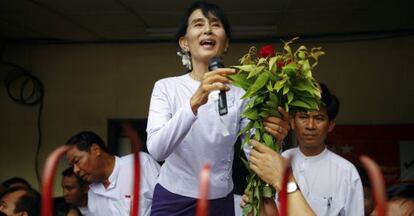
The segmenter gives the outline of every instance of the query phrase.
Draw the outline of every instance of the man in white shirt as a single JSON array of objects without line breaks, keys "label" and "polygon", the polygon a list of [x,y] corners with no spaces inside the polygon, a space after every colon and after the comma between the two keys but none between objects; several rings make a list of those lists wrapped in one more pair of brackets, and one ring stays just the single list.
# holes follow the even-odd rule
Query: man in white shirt
[{"label": "man in white shirt", "polygon": [[334,121],[339,111],[339,100],[335,95],[331,94],[328,88],[324,84],[320,84],[322,92],[322,100],[324,104],[319,110],[307,112],[296,112],[291,120],[291,127],[295,133],[298,143],[298,147],[286,151],[281,154],[285,157],[293,156],[292,163],[293,174],[297,181],[300,189],[314,212],[318,215],[340,215],[357,216],[364,215],[364,201],[362,185],[359,175],[354,165],[345,159],[327,149],[325,143],[328,133],[334,129],[335,123]]},{"label": "man in white shirt", "polygon": [[[300,190],[305,199],[316,215],[321,216],[360,216],[364,215],[364,199],[362,185],[359,174],[353,164],[336,154],[326,148],[325,141],[327,136],[334,128],[335,124],[334,120],[338,114],[339,106],[339,102],[338,98],[330,93],[328,89],[324,84],[320,84],[322,92],[322,102],[325,104],[319,110],[306,112],[297,112],[291,119],[291,127],[295,134],[298,142],[298,147],[286,151],[281,154],[285,157],[292,157],[291,165],[295,181],[288,183],[288,194],[299,194],[294,192]],[[275,152],[262,148],[254,148],[251,153],[251,161],[250,168],[256,172],[259,176],[267,182],[275,187],[277,180],[275,176],[279,176],[275,167],[279,162],[275,159]],[[270,203],[266,207],[275,208],[274,204]],[[255,144],[260,147],[259,143]]]},{"label": "man in white shirt", "polygon": [[[122,157],[118,157],[109,153],[102,139],[93,132],[85,131],[77,134],[72,137],[67,141],[66,145],[71,146],[66,155],[69,162],[73,165],[74,173],[86,181],[91,183],[88,193],[88,210],[91,215],[102,216],[129,216],[131,207],[133,192],[133,176],[134,160],[133,155],[129,155]],[[141,152],[140,155],[140,177],[140,193],[139,216],[147,216],[150,212],[153,192],[159,172],[159,165],[148,154]]]}]

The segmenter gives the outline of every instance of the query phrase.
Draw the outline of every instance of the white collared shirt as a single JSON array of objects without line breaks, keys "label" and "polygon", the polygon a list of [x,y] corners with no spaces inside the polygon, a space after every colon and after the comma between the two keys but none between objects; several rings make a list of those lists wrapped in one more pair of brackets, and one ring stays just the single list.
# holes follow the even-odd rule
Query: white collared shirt
[{"label": "white collared shirt", "polygon": [[193,79],[187,74],[179,76],[162,79],[156,82],[152,94],[149,112],[147,131],[148,135],[147,146],[150,153],[157,161],[166,160],[160,171],[159,183],[170,192],[184,196],[196,198],[199,192],[199,174],[204,164],[209,163],[211,167],[209,199],[223,198],[233,190],[232,169],[234,146],[239,131],[247,122],[240,117],[243,110],[244,101],[240,99],[245,91],[229,84],[230,90],[226,92],[227,98],[228,114],[221,117],[230,134],[226,136],[223,135],[223,130],[220,125],[219,115],[217,111],[217,104],[210,100],[205,104],[200,106],[196,115],[192,112],[189,101],[201,83]]},{"label": "white collared shirt", "polygon": [[349,216],[364,216],[364,199],[362,185],[359,175],[354,165],[345,159],[325,148],[319,155],[307,157],[301,152],[299,148],[294,148],[281,153],[285,157],[293,156],[292,163],[292,170],[300,189],[310,206],[318,216],[334,215]]},{"label": "white collared shirt", "polygon": [[[110,184],[106,189],[102,183],[91,183],[88,193],[88,209],[90,215],[99,216],[129,216],[130,212],[133,192],[133,175],[134,159],[133,155],[128,155],[120,158],[115,156],[115,163],[113,171],[108,179]],[[150,210],[154,188],[157,182],[157,178],[159,173],[159,164],[146,153],[140,152],[140,176],[141,174],[140,183],[140,192],[139,215],[144,216],[150,215]]]}]

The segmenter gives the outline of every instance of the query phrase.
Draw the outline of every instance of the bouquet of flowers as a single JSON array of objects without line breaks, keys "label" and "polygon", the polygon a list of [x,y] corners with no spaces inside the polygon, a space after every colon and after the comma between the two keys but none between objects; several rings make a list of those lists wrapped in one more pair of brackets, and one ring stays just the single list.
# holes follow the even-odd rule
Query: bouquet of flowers
[{"label": "bouquet of flowers", "polygon": [[[312,69],[317,65],[319,56],[325,54],[319,47],[309,50],[304,46],[300,46],[296,51],[292,52],[291,45],[297,38],[284,43],[283,52],[276,52],[272,45],[263,46],[258,53],[256,47],[251,47],[247,54],[243,56],[240,60],[241,65],[233,66],[240,71],[236,74],[231,76],[232,82],[235,86],[243,88],[246,92],[243,98],[248,100],[243,112],[242,117],[248,118],[250,121],[246,127],[242,129],[239,135],[244,135],[243,145],[248,145],[251,138],[263,143],[279,153],[280,143],[277,143],[273,136],[265,132],[263,125],[263,119],[269,116],[274,116],[281,117],[276,107],[281,106],[291,114],[298,111],[306,111],[318,109],[321,102],[321,93],[316,81],[312,76]],[[244,192],[249,196],[249,202],[243,210],[245,216],[253,211],[253,215],[258,215],[263,198],[273,198],[275,194],[275,190],[259,178],[254,172],[249,169],[248,162],[244,160],[245,165],[248,167],[250,173],[248,177],[248,185]]]}]

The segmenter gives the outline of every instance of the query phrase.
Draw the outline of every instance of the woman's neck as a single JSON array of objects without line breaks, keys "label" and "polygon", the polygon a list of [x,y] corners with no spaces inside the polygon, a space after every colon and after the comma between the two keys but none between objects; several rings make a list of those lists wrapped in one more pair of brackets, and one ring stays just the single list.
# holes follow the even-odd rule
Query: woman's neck
[{"label": "woman's neck", "polygon": [[208,72],[209,71],[208,67],[208,63],[200,62],[193,61],[192,64],[193,67],[191,72],[190,75],[194,80],[198,80],[200,81],[204,75],[204,73]]}]

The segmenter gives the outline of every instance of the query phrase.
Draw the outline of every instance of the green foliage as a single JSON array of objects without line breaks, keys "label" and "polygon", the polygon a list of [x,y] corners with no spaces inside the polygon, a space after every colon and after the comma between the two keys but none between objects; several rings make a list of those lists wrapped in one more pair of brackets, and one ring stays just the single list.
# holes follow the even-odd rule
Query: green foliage
[{"label": "green foliage", "polygon": [[[276,151],[279,151],[279,145],[274,137],[264,131],[263,124],[264,117],[273,116],[281,117],[276,107],[281,106],[291,114],[298,111],[306,111],[318,109],[321,104],[321,93],[316,81],[312,76],[312,71],[317,64],[320,56],[325,54],[320,47],[310,49],[310,51],[303,45],[294,51],[291,46],[298,37],[284,43],[283,52],[276,52],[275,56],[261,57],[257,55],[257,48],[251,47],[246,55],[243,56],[240,60],[241,65],[232,66],[240,71],[236,74],[230,76],[234,85],[243,88],[246,92],[242,98],[249,100],[241,116],[249,119],[250,123],[242,129],[239,135],[244,135],[245,139],[243,144],[248,144],[252,133],[251,129],[255,129],[253,138]],[[275,191],[249,169],[248,185],[245,192],[249,197],[249,202],[243,211],[244,216],[251,213],[255,216],[259,213],[263,197],[270,198],[274,196]],[[247,162],[244,163],[248,166]]]}]

